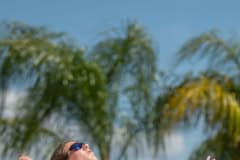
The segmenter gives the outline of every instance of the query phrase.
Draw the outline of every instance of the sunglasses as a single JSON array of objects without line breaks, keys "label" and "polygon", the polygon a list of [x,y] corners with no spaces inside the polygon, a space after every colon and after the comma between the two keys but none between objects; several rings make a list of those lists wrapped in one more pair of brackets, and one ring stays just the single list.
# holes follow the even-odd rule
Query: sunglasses
[{"label": "sunglasses", "polygon": [[75,151],[79,150],[83,147],[84,143],[83,143],[75,142],[77,143],[73,143],[70,147],[69,150],[71,151]]}]

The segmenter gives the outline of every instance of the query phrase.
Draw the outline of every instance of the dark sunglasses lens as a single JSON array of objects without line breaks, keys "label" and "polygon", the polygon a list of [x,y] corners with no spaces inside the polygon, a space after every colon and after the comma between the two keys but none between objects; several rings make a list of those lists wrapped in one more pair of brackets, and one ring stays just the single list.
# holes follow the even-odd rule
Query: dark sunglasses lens
[{"label": "dark sunglasses lens", "polygon": [[80,150],[82,147],[84,143],[75,143],[73,144],[72,144],[69,150],[74,151]]}]

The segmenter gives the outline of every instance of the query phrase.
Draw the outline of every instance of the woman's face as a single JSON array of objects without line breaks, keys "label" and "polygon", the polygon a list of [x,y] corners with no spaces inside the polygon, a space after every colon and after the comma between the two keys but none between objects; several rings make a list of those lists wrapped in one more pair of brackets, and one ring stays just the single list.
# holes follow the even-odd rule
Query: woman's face
[{"label": "woman's face", "polygon": [[97,160],[97,159],[94,153],[91,149],[88,144],[82,144],[82,146],[80,147],[76,147],[78,148],[73,150],[69,148],[71,148],[72,145],[76,146],[79,144],[76,144],[77,142],[70,141],[72,142],[67,142],[64,147],[64,150],[68,152],[68,160]]}]

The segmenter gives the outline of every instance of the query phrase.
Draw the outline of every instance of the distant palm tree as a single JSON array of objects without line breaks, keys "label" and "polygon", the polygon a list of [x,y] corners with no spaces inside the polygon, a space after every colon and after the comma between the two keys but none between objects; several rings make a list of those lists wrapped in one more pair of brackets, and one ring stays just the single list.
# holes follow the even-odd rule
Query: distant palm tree
[{"label": "distant palm tree", "polygon": [[[226,40],[222,39],[216,31],[210,31],[192,39],[185,44],[181,49],[179,53],[179,62],[189,59],[206,62],[206,60],[209,64],[209,68],[204,72],[198,73],[196,76],[188,77],[177,85],[169,90],[167,101],[165,98],[166,105],[162,109],[161,124],[170,130],[177,125],[184,123],[187,126],[193,126],[202,119],[203,120],[207,131],[211,131],[209,137],[201,144],[199,148],[195,150],[190,158],[192,160],[204,159],[203,155],[205,156],[211,153],[219,160],[237,160],[240,156],[240,91],[240,71],[240,43],[235,39]],[[194,65],[191,70],[194,71]],[[163,99],[160,96],[159,99]]]}]

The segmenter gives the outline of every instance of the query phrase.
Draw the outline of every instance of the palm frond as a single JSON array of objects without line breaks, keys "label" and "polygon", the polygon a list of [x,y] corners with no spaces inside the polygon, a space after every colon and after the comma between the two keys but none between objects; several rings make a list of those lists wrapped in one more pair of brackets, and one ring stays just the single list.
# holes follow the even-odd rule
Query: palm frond
[{"label": "palm frond", "polygon": [[238,158],[240,155],[239,151],[240,147],[240,143],[239,142],[237,146],[234,144],[230,142],[234,141],[227,135],[219,131],[219,132],[203,141],[191,154],[189,158],[191,160],[200,160],[204,159],[207,155],[211,155],[217,159],[232,160],[238,159]]},{"label": "palm frond", "polygon": [[182,61],[183,60],[194,58],[197,60],[207,58],[210,65],[212,66],[216,66],[223,67],[222,64],[231,64],[235,66],[235,69],[238,69],[240,67],[239,56],[239,51],[240,45],[239,41],[225,40],[219,36],[219,34],[216,30],[212,30],[212,31],[204,33],[199,36],[193,38],[184,44],[182,48],[180,49],[178,59],[178,63]]},{"label": "palm frond", "polygon": [[193,120],[198,121],[200,117],[203,117],[206,125],[206,128],[211,129],[215,129],[219,130],[223,129],[234,139],[234,143],[239,143],[240,127],[240,106],[235,94],[227,91],[225,88],[215,81],[207,78],[208,77],[200,77],[199,79],[185,83],[181,85],[174,90],[172,95],[169,99],[165,108],[163,112],[163,123],[170,128],[174,127],[174,126],[180,122],[190,122],[191,125]]}]

